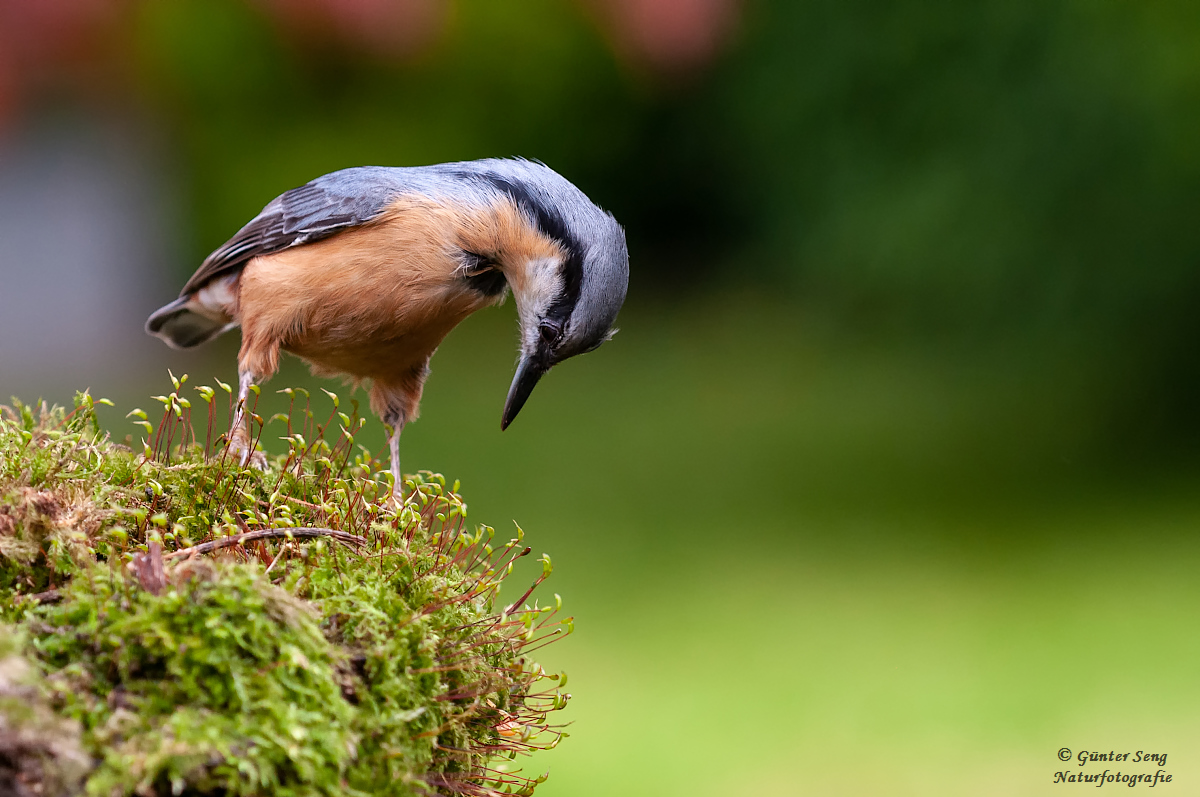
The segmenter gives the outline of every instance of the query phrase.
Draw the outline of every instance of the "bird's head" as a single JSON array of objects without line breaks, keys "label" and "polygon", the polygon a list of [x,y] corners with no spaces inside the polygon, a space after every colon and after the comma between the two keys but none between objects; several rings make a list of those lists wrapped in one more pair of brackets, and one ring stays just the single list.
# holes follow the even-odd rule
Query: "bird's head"
[{"label": "bird's head", "polygon": [[506,398],[501,425],[503,430],[515,419],[541,377],[554,365],[570,357],[592,351],[615,334],[613,324],[626,295],[628,280],[628,254],[623,230],[613,217],[589,201],[577,188],[544,166],[546,181],[532,186],[508,183],[505,188],[544,236],[556,243],[555,253],[525,262],[520,275],[513,274],[509,279],[520,322],[520,352],[516,372]]}]

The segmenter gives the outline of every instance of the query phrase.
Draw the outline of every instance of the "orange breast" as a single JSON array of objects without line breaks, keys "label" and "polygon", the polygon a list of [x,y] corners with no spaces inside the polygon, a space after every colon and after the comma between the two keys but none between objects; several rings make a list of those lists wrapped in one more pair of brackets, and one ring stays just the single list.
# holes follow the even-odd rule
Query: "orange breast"
[{"label": "orange breast", "polygon": [[269,351],[257,352],[274,347],[293,352],[313,364],[321,373],[385,379],[402,374],[425,362],[447,333],[469,314],[497,300],[471,290],[455,273],[460,263],[459,215],[439,204],[411,201],[393,206],[379,221],[320,241],[256,259],[247,264],[241,278],[237,314],[243,329],[243,359],[273,360]]}]

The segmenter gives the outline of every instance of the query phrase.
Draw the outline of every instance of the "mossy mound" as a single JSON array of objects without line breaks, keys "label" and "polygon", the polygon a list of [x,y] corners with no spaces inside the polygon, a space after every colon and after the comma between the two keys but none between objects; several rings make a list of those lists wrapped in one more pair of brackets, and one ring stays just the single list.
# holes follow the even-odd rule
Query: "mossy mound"
[{"label": "mossy mound", "polygon": [[[507,608],[497,599],[501,582],[529,550],[518,538],[493,546],[491,528],[467,529],[462,496],[434,473],[410,478],[404,506],[390,500],[390,476],[352,437],[360,421],[334,409],[325,425],[316,422],[307,402],[273,421],[287,425],[288,450],[262,471],[240,468],[211,431],[217,425],[215,391],[199,388],[209,411],[206,440],[198,442],[178,379],[157,429],[146,420],[147,440],[140,454],[100,433],[90,397],[80,394],[75,411],[20,405],[0,408],[0,791],[20,795],[372,795],[529,793],[539,781],[508,769],[507,758],[557,744],[562,735],[547,717],[566,704],[565,676],[549,675],[527,657],[532,650],[570,631],[570,619],[558,621],[558,607],[527,603],[533,587]],[[329,428],[339,431],[334,445],[324,442]],[[537,587],[550,572],[545,556]]]}]

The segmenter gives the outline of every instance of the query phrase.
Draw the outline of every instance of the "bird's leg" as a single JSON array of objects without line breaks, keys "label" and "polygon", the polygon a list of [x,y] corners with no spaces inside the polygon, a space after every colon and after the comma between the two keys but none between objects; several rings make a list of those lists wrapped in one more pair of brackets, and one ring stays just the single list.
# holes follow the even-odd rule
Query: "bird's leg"
[{"label": "bird's leg", "polygon": [[253,372],[239,369],[239,390],[235,413],[231,428],[229,448],[239,459],[239,463],[244,467],[248,465],[260,470],[266,470],[266,459],[263,453],[255,450],[254,442],[251,435],[250,414],[248,405],[251,386],[256,382]]},{"label": "bird's leg", "polygon": [[402,431],[407,422],[416,418],[422,385],[428,373],[428,357],[416,366],[394,378],[386,380],[376,379],[371,390],[371,405],[383,422],[391,428],[389,442],[391,462],[390,467],[393,478],[392,498],[398,507],[403,506],[403,481],[399,453],[399,442]]},{"label": "bird's leg", "polygon": [[390,468],[393,479],[392,499],[396,502],[397,506],[403,506],[403,482],[400,465],[399,448],[400,437],[404,424],[404,416],[402,412],[398,411],[389,413],[384,422],[393,428],[389,439],[390,459]]}]

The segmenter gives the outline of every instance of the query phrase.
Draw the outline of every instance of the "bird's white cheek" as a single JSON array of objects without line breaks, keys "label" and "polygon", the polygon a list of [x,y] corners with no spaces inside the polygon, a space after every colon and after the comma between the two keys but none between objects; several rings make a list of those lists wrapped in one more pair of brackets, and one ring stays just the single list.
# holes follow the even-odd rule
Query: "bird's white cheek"
[{"label": "bird's white cheek", "polygon": [[518,279],[510,279],[518,312],[524,323],[534,325],[561,290],[561,279],[558,272],[557,263],[552,259],[529,260]]}]

